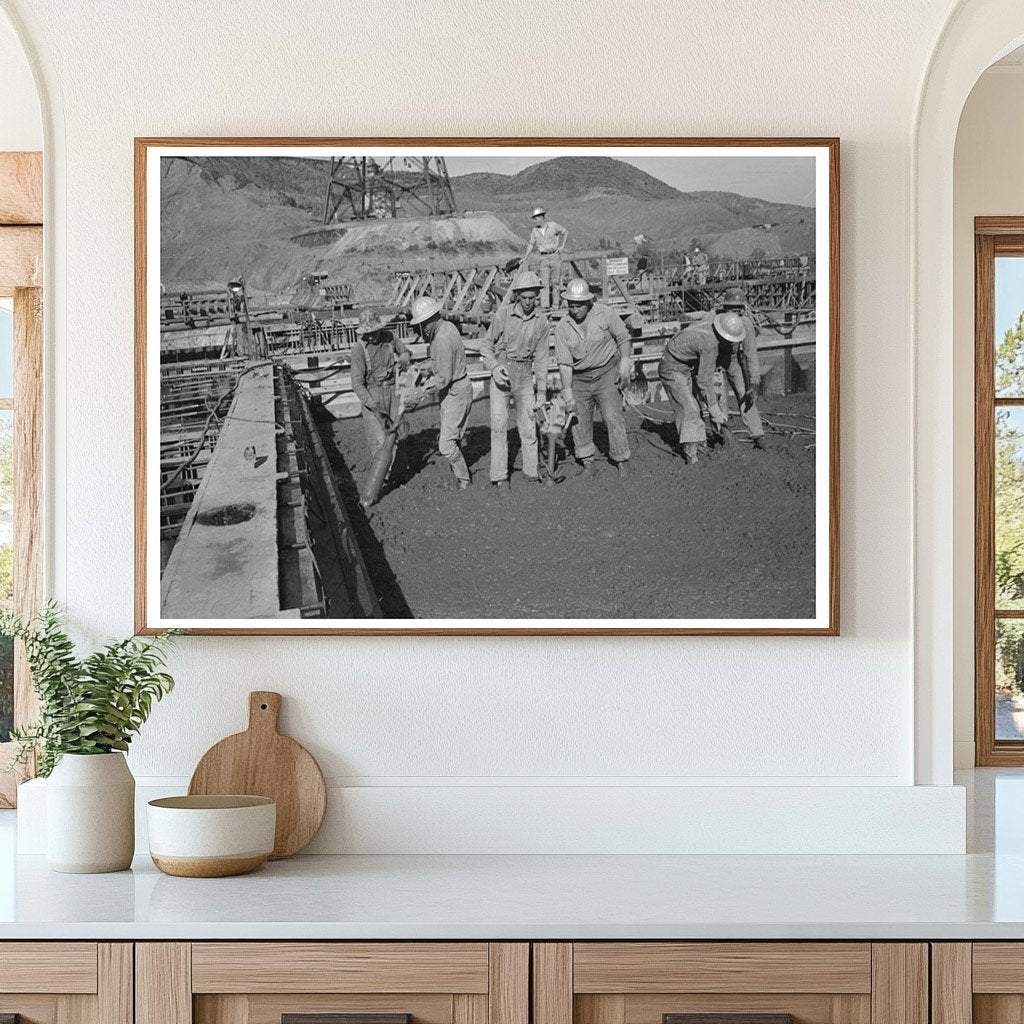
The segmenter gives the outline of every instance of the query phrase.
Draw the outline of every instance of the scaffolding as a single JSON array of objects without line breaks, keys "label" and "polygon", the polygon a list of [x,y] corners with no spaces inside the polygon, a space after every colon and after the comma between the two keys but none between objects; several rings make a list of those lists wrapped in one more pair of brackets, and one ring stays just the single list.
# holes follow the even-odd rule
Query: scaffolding
[{"label": "scaffolding", "polygon": [[342,156],[331,159],[323,219],[324,225],[346,220],[387,219],[405,215],[447,216],[458,213],[444,157],[435,156],[395,157],[379,160],[372,157]]}]

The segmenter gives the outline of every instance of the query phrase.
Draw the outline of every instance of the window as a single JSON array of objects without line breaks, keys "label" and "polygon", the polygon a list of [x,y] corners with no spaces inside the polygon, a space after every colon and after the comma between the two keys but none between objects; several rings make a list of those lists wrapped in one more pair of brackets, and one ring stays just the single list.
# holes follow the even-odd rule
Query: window
[{"label": "window", "polygon": [[1024,218],[977,218],[976,223],[976,595],[976,762],[980,765],[1024,765]]}]

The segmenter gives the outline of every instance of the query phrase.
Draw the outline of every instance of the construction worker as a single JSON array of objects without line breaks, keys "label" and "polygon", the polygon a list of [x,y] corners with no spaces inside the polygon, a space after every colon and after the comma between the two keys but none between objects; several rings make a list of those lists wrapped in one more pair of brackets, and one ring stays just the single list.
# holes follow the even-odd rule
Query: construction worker
[{"label": "construction worker", "polygon": [[453,323],[442,319],[440,303],[432,297],[422,296],[413,301],[410,321],[417,333],[428,343],[431,373],[423,385],[424,391],[437,390],[440,402],[439,452],[449,461],[459,491],[470,487],[471,477],[459,444],[472,406],[472,386],[467,374],[465,352],[461,336]]},{"label": "construction worker", "polygon": [[549,362],[549,326],[547,316],[536,310],[542,283],[536,274],[526,271],[518,274],[512,284],[513,302],[499,307],[479,345],[484,366],[492,373],[489,387],[491,435],[490,479],[493,486],[508,493],[508,412],[510,397],[516,408],[517,426],[522,448],[523,475],[530,482],[539,483],[537,426],[534,410],[545,403]]},{"label": "construction worker", "polygon": [[694,270],[694,277],[695,283],[699,286],[703,286],[707,284],[709,271],[709,258],[699,245],[695,245],[692,261]]},{"label": "construction worker", "polygon": [[397,415],[398,402],[395,386],[396,368],[405,369],[410,365],[411,356],[406,346],[387,329],[388,321],[368,309],[361,312],[356,330],[357,339],[351,350],[351,382],[353,390],[360,401],[363,424],[371,460],[385,443],[385,431]]},{"label": "construction worker", "polygon": [[715,370],[724,354],[731,353],[733,345],[742,342],[745,331],[741,318],[731,311],[696,321],[686,326],[666,343],[659,366],[659,376],[675,413],[675,421],[685,461],[691,465],[698,461],[698,447],[708,440],[703,415],[706,409],[714,430],[721,432],[727,424],[727,414],[721,407],[715,383]]},{"label": "construction worker", "polygon": [[568,307],[567,315],[556,326],[554,334],[555,352],[562,384],[562,395],[569,413],[576,413],[577,421],[574,427],[575,452],[588,476],[596,472],[593,421],[595,408],[599,407],[609,438],[610,458],[617,466],[620,476],[626,476],[630,456],[620,389],[628,383],[633,369],[631,340],[629,332],[617,314],[607,305],[595,302],[595,297],[585,279],[577,278],[569,282],[563,293]]},{"label": "construction worker", "polygon": [[556,222],[547,219],[547,212],[544,208],[537,206],[531,215],[534,226],[531,232],[527,249],[522,262],[522,269],[528,269],[531,254],[536,252],[538,256],[537,264],[541,281],[541,307],[548,308],[554,304],[561,285],[561,269],[562,255],[567,239],[567,230]]},{"label": "construction worker", "polygon": [[[724,292],[720,305],[721,311],[733,311],[741,318],[744,328],[744,338],[741,344],[733,346],[732,353],[723,353],[721,364],[726,387],[731,388],[736,398],[744,425],[755,448],[762,451],[765,447],[763,423],[756,405],[756,396],[761,380],[761,369],[756,338],[757,330],[749,310],[745,293],[740,287],[731,287]],[[722,405],[727,409],[727,398]]]}]

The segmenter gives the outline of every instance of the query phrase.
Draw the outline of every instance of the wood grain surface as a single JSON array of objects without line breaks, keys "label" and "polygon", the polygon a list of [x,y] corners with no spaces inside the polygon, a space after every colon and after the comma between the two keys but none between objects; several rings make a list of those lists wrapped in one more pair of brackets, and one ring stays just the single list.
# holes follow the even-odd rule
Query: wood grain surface
[{"label": "wood grain surface", "polygon": [[192,944],[192,986],[195,993],[455,993],[488,992],[488,944],[459,942],[355,943],[262,943],[213,942]]},{"label": "wood grain surface", "polygon": [[867,943],[796,943],[774,942],[742,943],[686,943],[576,943],[574,945],[574,990],[579,993],[656,993],[660,992],[751,993],[803,992],[810,993],[871,993],[871,951]]},{"label": "wood grain surface", "polygon": [[41,225],[43,221],[43,161],[41,152],[1,152],[0,157],[0,225]]},{"label": "wood grain surface", "polygon": [[322,824],[326,807],[326,786],[318,764],[309,752],[296,741],[279,733],[278,724],[282,703],[282,695],[267,691],[257,691],[249,694],[249,724],[246,730],[221,740],[202,757],[193,774],[188,791],[190,795],[243,794],[270,797],[275,801],[277,814],[274,851],[271,859],[280,859],[299,852],[313,839]]}]

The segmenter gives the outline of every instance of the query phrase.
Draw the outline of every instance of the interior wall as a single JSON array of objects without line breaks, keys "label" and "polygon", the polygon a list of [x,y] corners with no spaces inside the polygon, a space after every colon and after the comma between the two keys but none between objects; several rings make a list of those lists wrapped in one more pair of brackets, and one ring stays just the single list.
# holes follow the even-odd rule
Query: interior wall
[{"label": "interior wall", "polygon": [[971,767],[974,763],[974,517],[974,217],[988,215],[1024,215],[1024,195],[1020,170],[1024,165],[1024,65],[1003,65],[991,68],[979,78],[964,107],[957,136],[954,167],[955,210],[954,217],[954,395],[953,404],[955,533],[954,538],[954,690],[956,766]]},{"label": "interior wall", "polygon": [[[63,601],[85,641],[132,629],[132,137],[138,135],[839,135],[842,140],[842,638],[479,639],[475,638],[189,638],[180,640],[172,665],[179,685],[132,748],[132,769],[151,780],[180,781],[211,741],[242,726],[245,693],[252,688],[280,689],[288,702],[284,725],[312,748],[330,779],[359,788],[503,786],[683,785],[909,786],[914,780],[914,697],[912,493],[909,140],[920,81],[948,8],[947,0],[824,6],[810,0],[724,0],[694,19],[687,7],[666,0],[564,7],[514,0],[498,10],[403,0],[384,8],[363,0],[341,6],[320,2],[231,4],[214,20],[202,4],[159,5],[6,0],[36,55],[52,102],[55,159],[48,187],[51,254],[47,284],[56,400],[50,425],[54,471],[52,592]],[[730,41],[727,77],[720,62],[722,39]]]},{"label": "interior wall", "polygon": [[40,151],[43,147],[43,131],[37,91],[30,66],[22,43],[6,15],[0,9],[0,151]]}]

